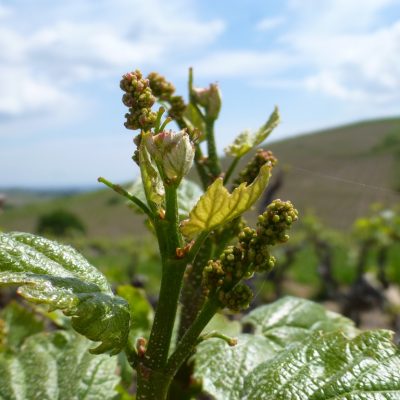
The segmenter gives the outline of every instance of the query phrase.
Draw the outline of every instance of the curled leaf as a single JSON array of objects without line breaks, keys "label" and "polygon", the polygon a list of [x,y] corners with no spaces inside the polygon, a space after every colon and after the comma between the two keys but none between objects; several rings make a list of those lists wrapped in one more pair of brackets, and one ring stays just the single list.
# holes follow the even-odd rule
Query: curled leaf
[{"label": "curled leaf", "polygon": [[125,300],[113,294],[105,277],[82,256],[72,248],[31,234],[14,232],[0,234],[0,286],[19,285],[18,293],[31,302],[46,304],[53,310],[58,309],[71,318],[72,325],[75,330],[89,339],[102,343],[96,348],[91,350],[92,353],[110,352],[115,355],[122,350],[127,340],[129,330],[130,316],[129,305]]},{"label": "curled leaf", "polygon": [[219,226],[224,224],[237,217],[250,208],[258,199],[264,190],[270,178],[270,165],[266,164],[260,170],[259,174],[252,184],[247,186],[244,182],[230,194],[227,189],[223,186],[223,179],[219,178],[213,182],[191,211],[188,219],[181,222],[181,230],[182,234],[189,238],[194,237],[204,231],[210,231]]},{"label": "curled leaf", "polygon": [[150,155],[147,149],[145,144],[145,140],[141,140],[139,152],[139,161],[143,185],[147,202],[152,209],[159,210],[161,207],[164,201],[165,190],[159,173],[156,166],[151,159]]}]

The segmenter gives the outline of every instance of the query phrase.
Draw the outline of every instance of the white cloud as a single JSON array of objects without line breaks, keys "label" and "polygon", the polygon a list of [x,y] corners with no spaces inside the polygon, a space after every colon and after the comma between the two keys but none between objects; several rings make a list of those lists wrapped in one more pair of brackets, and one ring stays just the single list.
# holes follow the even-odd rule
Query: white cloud
[{"label": "white cloud", "polygon": [[[385,107],[385,103],[400,101],[400,23],[400,14],[397,21],[382,26],[381,14],[386,7],[398,4],[398,0],[328,0],[323,2],[315,0],[288,0],[288,12],[285,16],[287,30],[279,36],[274,44],[268,43],[268,50],[246,51],[239,49],[207,55],[196,63],[198,73],[208,76],[214,75],[231,78],[248,76],[248,83],[263,82],[263,86],[269,86],[299,89],[312,91],[330,97],[357,103],[362,107],[367,104]],[[269,29],[281,23],[280,19],[267,18],[260,21],[256,28],[260,29]]]},{"label": "white cloud", "polygon": [[13,68],[0,66],[0,115],[11,117],[25,114],[25,117],[29,117],[29,113],[35,113],[47,111],[50,106],[56,108],[61,105],[65,106],[69,103],[73,102],[71,96],[59,90],[48,82],[37,79],[33,79],[29,74],[29,70],[23,67]]},{"label": "white cloud", "polygon": [[286,64],[294,65],[296,61],[291,55],[283,52],[262,52],[254,51],[239,50],[235,51],[220,51],[217,53],[212,53],[200,60],[194,63],[196,76],[209,77],[216,79],[223,77],[242,77],[251,78],[255,76],[274,74],[280,71]]},{"label": "white cloud", "polygon": [[0,6],[0,16],[2,23],[0,30],[0,115],[8,120],[23,114],[25,118],[38,112],[44,118],[57,110],[68,109],[70,113],[72,103],[79,103],[75,89],[77,84],[83,81],[93,82],[100,77],[121,75],[127,67],[161,65],[175,51],[188,52],[213,42],[224,29],[224,23],[220,20],[200,21],[183,0],[174,0],[167,2],[160,0],[150,0],[146,2],[121,0],[102,0],[95,5],[88,0],[77,3],[54,3],[49,0],[47,9],[33,18],[26,18],[20,25],[21,15],[17,10]]},{"label": "white cloud", "polygon": [[259,21],[256,26],[256,30],[263,31],[271,30],[272,29],[276,28],[281,25],[285,22],[285,18],[282,16],[279,16],[275,17],[271,17],[265,18]]},{"label": "white cloud", "polygon": [[312,32],[296,32],[286,36],[284,40],[310,70],[316,72],[308,74],[305,78],[306,87],[326,94],[331,96],[354,101],[382,103],[396,99],[400,99],[400,52],[400,20],[386,27],[371,29],[367,32],[355,33],[343,33],[339,30],[334,33],[316,35]]}]

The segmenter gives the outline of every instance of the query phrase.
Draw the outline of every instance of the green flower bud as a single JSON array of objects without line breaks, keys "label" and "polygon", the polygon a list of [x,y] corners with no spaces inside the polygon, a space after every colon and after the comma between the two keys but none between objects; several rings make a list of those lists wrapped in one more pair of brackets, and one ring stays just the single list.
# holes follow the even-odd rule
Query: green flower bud
[{"label": "green flower bud", "polygon": [[284,243],[290,238],[286,232],[290,227],[292,223],[298,219],[298,213],[290,201],[285,202],[278,199],[273,201],[267,208],[265,212],[258,217],[257,228],[257,236],[262,243],[268,245],[273,245],[277,243]]},{"label": "green flower bud", "polygon": [[196,103],[205,109],[207,117],[214,120],[217,119],[221,108],[222,102],[221,94],[217,84],[210,84],[209,88],[194,88],[192,92],[192,96]]},{"label": "green flower bud", "polygon": [[204,287],[208,290],[212,290],[217,288],[223,285],[225,276],[225,272],[220,261],[221,260],[209,260],[207,265],[203,271],[203,280],[202,282]]},{"label": "green flower bud", "polygon": [[239,312],[248,308],[253,297],[253,293],[249,287],[243,283],[239,283],[231,290],[227,292],[220,290],[218,296],[219,300],[222,304],[224,306],[235,312]]},{"label": "green flower bud", "polygon": [[221,263],[225,271],[228,272],[238,278],[239,278],[244,274],[243,255],[243,251],[240,247],[234,246],[227,246],[224,250],[220,256]]},{"label": "green flower bud", "polygon": [[146,140],[146,147],[150,154],[162,170],[166,178],[175,182],[179,182],[188,172],[192,165],[194,157],[194,146],[190,139],[185,129],[179,132],[165,131],[153,136],[149,134],[145,135],[144,140]]},{"label": "green flower bud", "polygon": [[239,174],[238,178],[234,182],[234,186],[238,186],[245,181],[247,184],[251,184],[257,176],[261,167],[266,164],[269,163],[272,167],[276,165],[277,160],[271,151],[260,149],[259,148],[253,158]]}]

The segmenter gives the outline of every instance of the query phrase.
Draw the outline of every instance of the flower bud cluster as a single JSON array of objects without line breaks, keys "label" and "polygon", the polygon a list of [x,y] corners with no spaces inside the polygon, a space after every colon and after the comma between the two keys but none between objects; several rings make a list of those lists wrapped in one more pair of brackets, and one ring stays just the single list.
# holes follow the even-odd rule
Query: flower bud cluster
[{"label": "flower bud cluster", "polygon": [[251,278],[255,272],[269,271],[274,267],[276,260],[270,253],[270,246],[287,241],[289,237],[287,233],[293,222],[298,219],[298,212],[289,201],[284,202],[278,199],[273,201],[262,215],[258,217],[257,229],[253,229],[248,226],[242,229],[238,236],[238,244],[234,246],[227,246],[220,256],[218,260],[210,260],[203,271],[203,285],[207,293],[217,292],[221,304],[235,311],[245,309],[252,296],[251,290],[245,285],[240,284],[241,280]]},{"label": "flower bud cluster", "polygon": [[239,312],[248,308],[253,297],[253,293],[251,289],[245,284],[239,283],[231,290],[229,292],[219,291],[218,298],[222,305],[226,307],[235,312]]},{"label": "flower bud cluster", "polygon": [[129,108],[129,112],[125,116],[127,120],[125,123],[125,128],[135,130],[139,129],[144,130],[148,130],[154,126],[158,115],[150,109],[154,104],[156,99],[153,95],[152,91],[150,87],[150,83],[148,79],[144,79],[140,71],[136,69],[136,71],[131,72],[124,75],[120,83],[121,89],[125,92],[122,99],[123,103]]},{"label": "flower bud cluster", "polygon": [[295,209],[290,201],[283,201],[278,199],[275,200],[269,205],[264,213],[258,217],[257,228],[257,236],[261,239],[264,244],[273,245],[286,242],[289,238],[287,231],[291,226],[293,222],[298,219],[298,211]]},{"label": "flower bud cluster", "polygon": [[246,261],[253,266],[253,270],[258,272],[265,271],[270,271],[274,267],[275,263],[275,259],[270,253],[269,248],[269,244],[264,242],[264,238],[259,236],[256,230],[249,227],[246,227],[239,235],[239,242],[241,246],[245,251]]},{"label": "flower bud cluster", "polygon": [[210,290],[214,288],[220,287],[223,285],[225,276],[226,275],[220,260],[209,260],[206,266],[203,271],[203,285],[206,291]]},{"label": "flower bud cluster", "polygon": [[159,100],[169,103],[170,107],[168,112],[168,116],[173,119],[177,121],[181,121],[186,107],[184,100],[181,96],[173,95],[175,91],[175,87],[169,82],[161,75],[155,72],[153,72],[148,75],[148,78],[152,92]]},{"label": "flower bud cluster", "polygon": [[271,151],[260,149],[259,148],[254,156],[246,166],[240,173],[238,178],[234,182],[235,186],[239,186],[241,183],[246,182],[247,184],[251,184],[257,176],[262,166],[268,163],[273,167],[278,163],[276,158]]},{"label": "flower bud cluster", "polygon": [[170,108],[168,112],[169,117],[170,117],[175,120],[178,121],[182,120],[186,107],[184,100],[181,96],[172,96],[169,100]]},{"label": "flower bud cluster", "polygon": [[168,82],[164,77],[156,72],[152,72],[146,77],[149,81],[152,92],[158,98],[163,101],[168,101],[171,97],[175,91],[175,88],[172,83]]}]

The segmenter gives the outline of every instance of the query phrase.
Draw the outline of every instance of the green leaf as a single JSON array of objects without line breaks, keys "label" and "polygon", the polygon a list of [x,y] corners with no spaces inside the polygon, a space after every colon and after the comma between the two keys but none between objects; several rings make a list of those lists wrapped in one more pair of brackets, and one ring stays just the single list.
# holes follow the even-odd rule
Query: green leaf
[{"label": "green leaf", "polygon": [[214,314],[214,316],[203,330],[203,333],[207,333],[212,331],[216,331],[223,334],[228,336],[235,337],[239,335],[242,329],[240,322],[235,320],[230,320],[224,315],[220,313]]},{"label": "green leaf", "polygon": [[114,296],[105,277],[73,248],[30,234],[17,232],[0,234],[0,286],[19,285],[18,293],[31,302],[46,304],[52,309],[61,309],[65,315],[72,317],[71,322],[74,329],[81,334],[94,341],[102,342],[99,346],[91,351],[95,354],[110,351],[113,355],[122,350],[128,337],[130,316],[128,303],[124,299]]},{"label": "green leaf", "polygon": [[4,323],[4,342],[3,346],[5,349],[16,350],[20,347],[24,340],[28,337],[44,330],[44,322],[39,320],[34,314],[13,300],[0,312],[0,318]]},{"label": "green leaf", "polygon": [[178,203],[178,210],[180,221],[188,217],[190,212],[197,202],[202,195],[203,191],[198,184],[186,179],[183,179],[180,184],[177,191]]},{"label": "green leaf", "polygon": [[280,120],[279,112],[276,106],[274,110],[270,116],[267,122],[254,134],[248,131],[243,132],[235,139],[233,143],[225,149],[226,154],[238,158],[242,157],[251,150],[261,144],[269,135],[278,124]]},{"label": "green leaf", "polygon": [[161,177],[156,166],[152,160],[148,151],[145,144],[146,140],[142,138],[139,150],[139,161],[143,185],[146,199],[147,199],[146,203],[149,205],[152,210],[159,210],[164,202],[165,192]]},{"label": "green leaf", "polygon": [[355,336],[358,332],[354,325],[353,321],[338,314],[327,310],[321,305],[308,300],[287,296],[273,303],[259,307],[251,312],[242,319],[242,323],[253,326],[255,334],[261,335],[282,346],[288,343],[292,343],[296,341],[302,340],[312,332],[319,331],[323,331],[327,332],[337,330],[341,330],[349,336]]},{"label": "green leaf", "polygon": [[299,399],[318,400],[331,400],[335,399],[352,400],[366,400],[389,399],[394,400],[400,398],[400,349],[392,343],[392,334],[387,331],[371,331],[363,333],[351,340],[341,333],[335,332],[323,335],[315,334],[296,346],[288,349],[272,360],[262,363],[244,378],[244,384],[240,399],[255,400],[295,400]]},{"label": "green leaf", "polygon": [[195,369],[194,378],[201,381],[205,391],[219,400],[239,400],[241,393],[244,377],[254,369],[259,364],[268,359],[273,357],[280,348],[277,349],[275,344],[260,336],[255,336],[246,334],[238,335],[238,345],[231,347],[225,341],[220,339],[209,339],[203,342],[198,346],[196,354],[193,358],[195,362]]},{"label": "green leaf", "polygon": [[200,344],[194,357],[195,365],[195,378],[203,380],[203,389],[218,399],[240,400],[244,398],[241,393],[245,376],[260,364],[264,362],[270,362],[288,347],[307,339],[315,333],[320,331],[329,332],[338,330],[355,335],[357,331],[354,327],[353,322],[335,313],[326,310],[321,306],[308,300],[286,297],[276,302],[256,309],[241,321],[246,325],[252,325],[255,329],[255,335],[239,335],[238,340],[238,345],[230,348],[226,342],[218,339],[210,339]]},{"label": "green leaf", "polygon": [[264,190],[269,180],[271,167],[267,164],[260,169],[259,176],[248,186],[244,182],[230,194],[223,184],[222,178],[219,178],[212,183],[201,197],[189,214],[189,218],[181,223],[181,232],[187,237],[191,238],[205,231],[210,231],[219,226],[224,224],[237,217],[250,208],[258,199]]},{"label": "green leaf", "polygon": [[[184,178],[180,183],[177,191],[178,203],[178,211],[180,219],[182,220],[188,217],[190,210],[192,209],[203,193],[203,192],[199,185],[194,182]],[[133,195],[140,199],[144,204],[148,205],[144,190],[142,181],[141,177],[138,177],[130,188],[129,192]],[[142,210],[133,203],[128,203],[136,212],[142,213]]]},{"label": "green leaf", "polygon": [[193,131],[193,129],[197,129],[199,131],[200,135],[199,140],[202,141],[206,138],[205,137],[204,133],[206,129],[204,120],[196,108],[193,104],[189,103],[186,108],[184,113],[183,118],[187,126],[191,128]]},{"label": "green leaf", "polygon": [[122,285],[117,288],[117,294],[126,300],[130,306],[131,316],[131,323],[129,336],[132,343],[135,344],[138,337],[148,337],[150,332],[154,316],[153,308],[147,299],[144,291],[145,290],[128,285]]},{"label": "green leaf", "polygon": [[105,355],[92,355],[87,351],[91,343],[86,339],[71,332],[59,331],[49,334],[42,333],[30,337],[26,340],[18,354],[0,353],[0,400],[69,400],[73,399],[86,400],[104,400],[113,399],[116,394],[114,389],[120,379],[115,374],[117,365],[116,358]]}]

